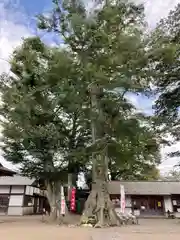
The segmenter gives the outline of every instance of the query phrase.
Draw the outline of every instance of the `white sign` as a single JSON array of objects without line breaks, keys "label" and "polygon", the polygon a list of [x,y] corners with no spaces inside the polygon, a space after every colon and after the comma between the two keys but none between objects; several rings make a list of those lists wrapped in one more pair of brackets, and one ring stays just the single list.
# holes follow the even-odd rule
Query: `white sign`
[{"label": "white sign", "polygon": [[62,185],[61,187],[61,215],[65,215],[65,205],[66,203],[65,202],[64,189]]},{"label": "white sign", "polygon": [[121,213],[124,213],[125,211],[125,205],[126,207],[125,199],[125,195],[124,186],[122,185],[120,185],[120,197],[121,195],[120,203]]}]

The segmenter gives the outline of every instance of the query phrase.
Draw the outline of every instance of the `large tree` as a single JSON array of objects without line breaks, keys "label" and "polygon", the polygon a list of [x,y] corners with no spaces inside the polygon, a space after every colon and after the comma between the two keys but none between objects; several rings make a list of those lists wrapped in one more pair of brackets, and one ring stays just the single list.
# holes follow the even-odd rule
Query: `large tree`
[{"label": "large tree", "polygon": [[[145,45],[145,38],[143,30],[145,29],[144,18],[144,10],[142,5],[138,6],[132,3],[121,1],[98,1],[93,12],[87,13],[82,1],[69,1],[63,2],[54,0],[54,8],[50,16],[39,16],[39,27],[44,30],[52,31],[59,34],[63,38],[65,47],[74,55],[74,59],[79,63],[79,71],[81,71],[82,81],[88,82],[88,90],[91,103],[91,113],[92,143],[93,155],[92,159],[93,167],[93,187],[86,203],[83,215],[85,217],[95,215],[97,222],[96,226],[100,227],[107,224],[112,225],[119,225],[119,220],[115,212],[109,197],[107,181],[108,181],[108,170],[109,160],[108,156],[111,146],[123,149],[122,144],[126,147],[130,144],[128,137],[126,139],[127,132],[117,140],[114,136],[117,129],[117,121],[122,131],[124,126],[128,128],[128,124],[136,125],[135,114],[133,117],[134,109],[127,104],[125,94],[129,92],[134,93],[139,93],[144,91],[150,76],[148,65],[148,49]],[[124,111],[117,114],[117,111],[111,113],[110,122],[104,111],[108,92],[113,94],[115,89],[118,90],[118,99],[121,107]],[[151,146],[157,146],[156,141],[152,142]],[[138,160],[142,161],[142,157]]]},{"label": "large tree", "polygon": [[[160,126],[158,131],[167,139],[169,140],[168,143],[170,145],[180,140],[179,108],[180,106],[180,83],[179,78],[180,70],[179,65],[180,67],[180,27],[179,23],[180,19],[180,5],[178,5],[175,10],[170,12],[168,18],[162,19],[153,33],[153,45],[160,47],[155,59],[154,70],[155,74],[153,80],[154,88],[157,95],[156,100],[154,106],[155,112],[157,119],[156,123]],[[172,156],[179,156],[180,152],[178,151],[173,151],[168,155]]]},{"label": "large tree", "polygon": [[[86,91],[87,83],[81,80],[76,62],[71,60],[71,54],[60,49],[48,48],[37,38],[24,39],[22,46],[15,51],[11,60],[11,69],[14,75],[12,76],[2,75],[1,93],[2,93],[1,115],[3,115],[3,147],[6,159],[12,162],[21,164],[21,172],[25,175],[43,180],[47,189],[49,201],[52,209],[54,208],[55,201],[60,199],[59,193],[60,185],[67,181],[67,175],[72,172],[75,177],[75,181],[79,170],[83,171],[91,165],[89,157],[92,152],[102,151],[100,146],[98,150],[95,145],[89,145],[89,103]],[[122,102],[122,96],[116,91],[104,93],[101,106],[104,115],[106,116],[104,124],[104,130],[109,137],[117,140],[107,143],[108,166],[113,179],[143,179],[155,165],[159,163],[158,146],[155,141],[152,129],[149,128],[150,124],[149,119],[140,114],[136,114],[135,109],[124,97]],[[56,217],[56,209],[53,214],[54,220]]]},{"label": "large tree", "polygon": [[[142,6],[137,6],[119,0],[117,4],[101,3],[95,12],[88,15],[82,3],[77,1],[70,1],[66,4],[60,5],[58,1],[54,1],[54,8],[52,14],[47,17],[39,16],[41,29],[56,32],[64,39],[64,49],[50,48],[44,45],[38,38],[26,39],[21,47],[14,52],[11,63],[11,68],[15,76],[2,76],[3,83],[1,87],[2,99],[2,106],[1,113],[4,117],[3,124],[3,142],[5,155],[10,162],[21,163],[23,173],[34,177],[44,179],[47,185],[51,207],[55,210],[53,214],[56,218],[56,200],[59,200],[59,190],[60,186],[69,173],[76,173],[92,166],[93,179],[92,190],[86,204],[83,216],[87,217],[95,215],[97,222],[96,226],[102,226],[106,224],[113,225],[119,224],[119,220],[115,212],[109,197],[107,184],[108,180],[108,170],[118,178],[130,178],[148,175],[148,171],[153,170],[155,165],[159,163],[159,147],[151,123],[151,118],[138,114],[135,107],[128,100],[126,93],[141,93],[145,91],[150,76],[147,49],[143,35],[144,23]],[[91,118],[92,140],[90,144],[89,138],[90,122]],[[92,153],[92,159],[88,158]]]},{"label": "large tree", "polygon": [[3,133],[3,148],[5,158],[9,161],[20,164],[20,169],[23,174],[43,181],[47,189],[47,195],[51,208],[52,218],[55,220],[57,216],[57,201],[60,200],[60,186],[67,182],[67,176],[72,173],[75,177],[74,184],[76,183],[78,173],[83,169],[86,159],[85,147],[89,140],[90,134],[89,121],[83,108],[82,105],[86,106],[86,93],[82,85],[82,81],[78,83],[77,71],[73,64],[73,60],[67,52],[45,46],[38,38],[30,38],[24,40],[22,46],[15,50],[11,59],[11,75],[1,75],[1,92],[2,96],[1,110]]}]

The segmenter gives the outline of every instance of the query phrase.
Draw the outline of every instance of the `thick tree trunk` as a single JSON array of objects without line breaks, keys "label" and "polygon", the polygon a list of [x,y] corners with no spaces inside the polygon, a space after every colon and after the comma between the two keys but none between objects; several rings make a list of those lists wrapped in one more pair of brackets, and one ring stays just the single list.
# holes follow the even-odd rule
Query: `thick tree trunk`
[{"label": "thick tree trunk", "polygon": [[[92,221],[88,219],[94,219],[94,223],[92,224],[96,227],[113,226],[118,226],[122,223],[120,218],[118,216],[111,201],[108,189],[108,178],[106,166],[106,165],[105,161],[101,166],[99,163],[97,167],[96,165],[96,181],[93,183],[91,192],[85,204],[85,207],[82,216],[81,220],[81,224],[88,223]],[[104,156],[100,156],[101,159]]]},{"label": "thick tree trunk", "polygon": [[[93,155],[93,163],[92,170],[93,180],[92,189],[90,194],[85,204],[84,212],[83,212],[81,220],[81,224],[88,223],[94,221],[93,225],[96,227],[113,226],[119,226],[121,222],[120,218],[118,216],[110,199],[110,196],[108,190],[108,162],[106,148],[101,154],[97,156]],[[99,104],[98,105],[97,96],[100,101],[100,94],[102,94],[102,89],[96,84],[92,84],[90,88],[89,88],[91,96],[92,120],[92,143],[95,144],[97,140],[102,139],[104,131],[103,130],[103,114]]]},{"label": "thick tree trunk", "polygon": [[57,221],[58,205],[57,207],[56,200],[56,194],[52,192],[51,197],[51,201],[50,199],[48,200],[50,205],[50,221],[53,222]]},{"label": "thick tree trunk", "polygon": [[50,215],[48,219],[48,221],[52,222],[63,223],[68,223],[69,215],[68,209],[66,205],[65,206],[65,214],[63,217],[61,214],[61,183],[57,182],[52,182],[47,184],[47,197],[49,202],[50,208]]},{"label": "thick tree trunk", "polygon": [[77,187],[78,175],[78,173],[74,172],[76,173],[68,173],[68,189],[67,200],[70,201],[71,199],[71,192],[73,187]]},{"label": "thick tree trunk", "polygon": [[73,184],[73,180],[72,177],[73,179],[73,174],[72,173],[68,173],[68,194],[67,198],[69,202],[71,197],[71,192]]}]

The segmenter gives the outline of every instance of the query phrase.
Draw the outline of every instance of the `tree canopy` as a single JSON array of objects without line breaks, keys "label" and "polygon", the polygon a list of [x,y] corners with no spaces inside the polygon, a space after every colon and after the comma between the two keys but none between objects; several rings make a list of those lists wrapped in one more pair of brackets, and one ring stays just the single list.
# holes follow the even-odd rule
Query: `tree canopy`
[{"label": "tree canopy", "polygon": [[[114,179],[150,179],[151,172],[154,177],[155,166],[160,163],[159,143],[152,125],[152,118],[138,113],[136,108],[128,99],[128,93],[145,94],[149,89],[149,85],[152,75],[149,58],[150,54],[147,44],[147,37],[144,33],[145,23],[143,6],[132,3],[122,1],[102,3],[89,15],[81,1],[70,1],[63,3],[54,0],[54,7],[50,15],[40,15],[38,26],[44,31],[51,31],[59,35],[64,40],[64,48],[45,46],[38,37],[25,39],[22,45],[14,51],[11,60],[12,76],[2,75],[1,93],[2,97],[1,111],[3,128],[3,148],[6,159],[14,163],[20,163],[23,174],[45,180],[50,194],[49,200],[53,207],[58,197],[60,182],[67,178],[67,174],[72,172],[76,175],[81,171],[91,169],[92,164],[97,172],[96,181],[100,188],[96,193],[97,197],[95,201],[87,202],[86,209],[89,203],[90,214],[97,209],[96,215],[99,226],[105,224],[99,215],[104,206],[108,206],[110,226],[118,223],[108,196],[103,195],[102,190],[107,180],[107,172],[110,171]],[[52,199],[52,192],[56,196]],[[103,206],[102,201],[108,201],[104,204]],[[91,131],[93,136],[91,140]]]},{"label": "tree canopy", "polygon": [[[179,140],[179,127],[180,129],[179,120],[179,110],[180,104],[179,100],[180,96],[179,71],[180,51],[179,36],[180,32],[179,23],[180,18],[179,14],[180,10],[180,5],[178,5],[175,10],[170,12],[169,16],[161,21],[158,25],[154,33],[153,39],[155,46],[160,46],[160,50],[157,56],[154,70],[156,77],[152,80],[155,87],[155,91],[157,95],[156,100],[154,106],[155,113],[157,118],[157,122],[159,127],[159,131],[164,135],[168,134],[172,136],[171,141],[168,141],[170,145]],[[179,151],[168,154],[170,156],[179,156]]]},{"label": "tree canopy", "polygon": [[[3,104],[2,105],[2,113],[5,120],[3,123],[4,131],[4,150],[6,154],[7,160],[17,163],[20,163],[24,173],[34,177],[39,177],[40,173],[44,174],[44,169],[53,178],[54,167],[57,171],[60,163],[65,171],[67,160],[71,154],[71,158],[78,158],[74,151],[80,152],[84,150],[84,144],[88,142],[89,131],[88,130],[88,121],[83,115],[83,121],[80,120],[84,112],[79,110],[83,101],[85,102],[85,98],[83,98],[83,90],[80,97],[75,90],[81,91],[80,85],[72,84],[75,76],[70,70],[73,65],[71,59],[65,56],[65,53],[61,52],[56,49],[51,49],[47,47],[37,38],[25,39],[22,46],[13,53],[11,64],[11,70],[16,76],[2,75],[3,83],[1,87]],[[72,97],[75,92],[76,98]],[[60,77],[58,71],[62,72]]]},{"label": "tree canopy", "polygon": [[162,180],[171,181],[180,181],[180,173],[179,169],[174,169],[172,170],[171,170],[165,174],[161,177]]}]

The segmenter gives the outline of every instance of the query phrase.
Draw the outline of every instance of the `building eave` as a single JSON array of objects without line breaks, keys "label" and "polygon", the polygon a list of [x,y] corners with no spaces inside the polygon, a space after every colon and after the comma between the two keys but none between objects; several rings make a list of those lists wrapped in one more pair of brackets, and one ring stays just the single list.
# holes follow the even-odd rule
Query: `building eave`
[{"label": "building eave", "polygon": [[109,194],[120,194],[120,185],[124,185],[125,193],[128,195],[167,195],[180,194],[180,182],[178,181],[112,181],[108,183]]}]

